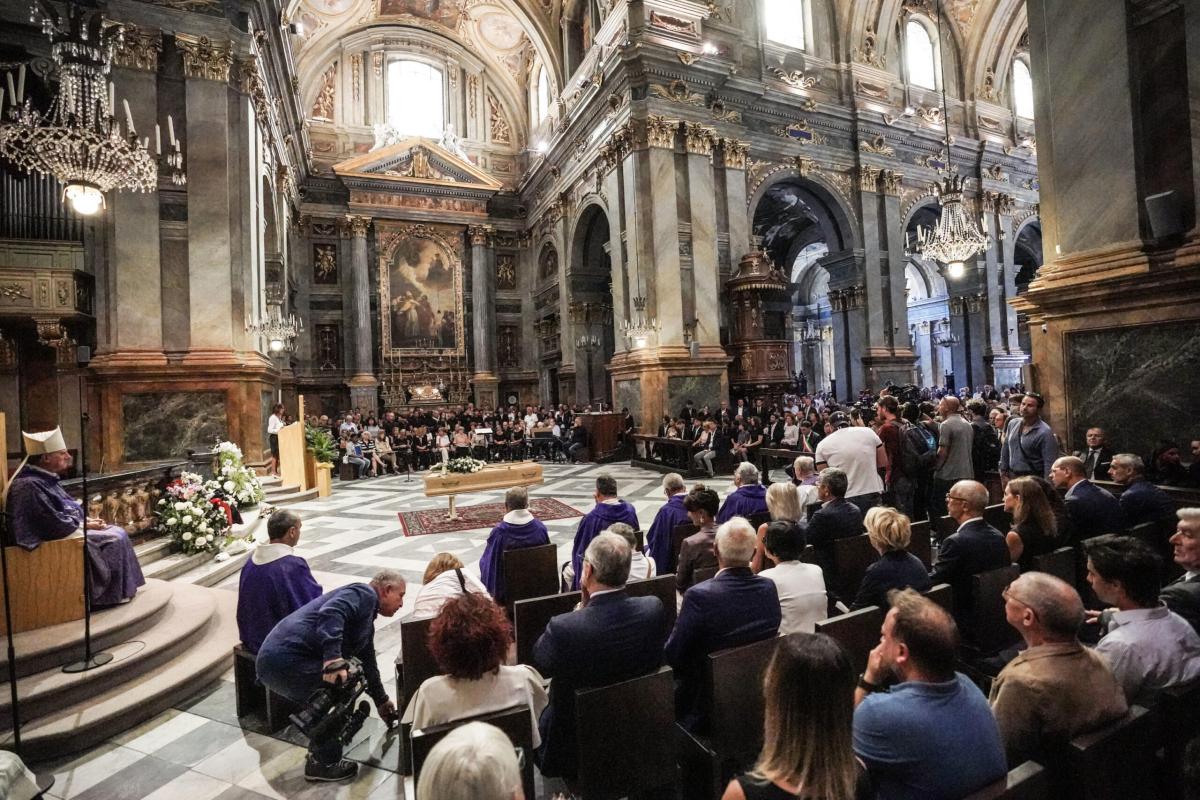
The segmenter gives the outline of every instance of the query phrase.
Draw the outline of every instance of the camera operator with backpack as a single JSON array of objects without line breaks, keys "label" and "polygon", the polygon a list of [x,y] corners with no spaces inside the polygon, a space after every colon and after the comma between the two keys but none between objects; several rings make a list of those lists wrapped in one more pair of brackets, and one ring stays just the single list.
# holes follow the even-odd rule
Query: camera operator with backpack
[{"label": "camera operator with backpack", "polygon": [[365,719],[367,709],[364,701],[356,711],[353,704],[363,690],[371,697],[381,718],[391,727],[399,716],[382,683],[374,652],[374,621],[377,615],[392,617],[402,606],[407,585],[401,573],[386,568],[375,575],[369,584],[355,583],[322,594],[280,621],[268,635],[258,653],[256,668],[258,679],[272,691],[306,707],[293,718],[310,737],[304,778],[311,781],[340,781],[354,777],[358,765],[341,758],[344,746]]}]

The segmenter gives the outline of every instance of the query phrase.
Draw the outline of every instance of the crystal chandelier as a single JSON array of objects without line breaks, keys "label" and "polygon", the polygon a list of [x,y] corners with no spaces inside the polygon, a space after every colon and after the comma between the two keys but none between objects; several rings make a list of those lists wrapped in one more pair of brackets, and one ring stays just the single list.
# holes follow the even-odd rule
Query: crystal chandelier
[{"label": "crystal chandelier", "polygon": [[[114,50],[123,42],[123,29],[118,25],[106,25],[100,12],[87,12],[77,4],[68,4],[65,18],[45,0],[40,0],[31,15],[32,22],[40,21],[51,43],[51,56],[59,75],[60,85],[47,113],[41,114],[24,95],[25,65],[21,65],[15,83],[11,72],[6,75],[7,91],[8,120],[0,123],[0,155],[22,170],[48,174],[64,184],[64,196],[78,214],[93,215],[105,206],[104,193],[113,190],[155,191],[160,167],[150,152],[149,136],[139,141],[127,100],[123,101],[125,120],[124,130],[115,117],[115,87],[108,81]],[[186,181],[179,141],[175,138],[173,120],[168,116],[169,144],[167,155],[163,156],[159,127],[155,126],[155,147],[164,168],[170,169],[172,183],[182,186]]]},{"label": "crystal chandelier", "polygon": [[803,344],[810,345],[818,344],[823,341],[823,333],[819,324],[811,320],[804,322],[804,327],[801,333],[801,340]]},{"label": "crystal chandelier", "polygon": [[267,340],[269,350],[276,354],[294,349],[296,339],[304,329],[303,320],[290,313],[285,318],[282,311],[282,299],[277,289],[267,288],[267,315],[265,319],[260,316],[256,321],[248,317],[245,324],[245,333],[261,336]]},{"label": "crystal chandelier", "polygon": [[632,297],[633,313],[630,318],[622,322],[623,334],[632,346],[636,348],[645,348],[650,338],[660,331],[660,325],[649,316],[646,311],[647,300],[643,295]]},{"label": "crystal chandelier", "polygon": [[[942,105],[942,121],[946,137],[946,166],[943,171],[944,179],[937,186],[941,214],[933,231],[917,226],[917,247],[922,256],[945,264],[949,278],[960,278],[964,274],[966,260],[987,247],[989,239],[968,215],[963,202],[964,179],[951,174],[951,140],[944,78],[941,83]],[[937,36],[941,42],[942,6],[937,2]]]}]

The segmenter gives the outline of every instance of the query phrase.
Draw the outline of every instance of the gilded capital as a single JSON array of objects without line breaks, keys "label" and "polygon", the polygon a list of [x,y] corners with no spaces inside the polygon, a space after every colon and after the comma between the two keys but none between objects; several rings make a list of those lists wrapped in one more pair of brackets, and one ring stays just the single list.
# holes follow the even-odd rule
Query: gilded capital
[{"label": "gilded capital", "polygon": [[723,161],[725,169],[746,169],[749,147],[749,143],[742,141],[731,139],[722,139],[722,145]]},{"label": "gilded capital", "polygon": [[879,178],[881,170],[879,168],[867,165],[861,165],[857,171],[859,187],[860,191],[869,192],[874,192],[878,191]]},{"label": "gilded capital", "polygon": [[175,38],[182,55],[185,77],[191,79],[199,79],[217,81],[228,81],[233,61],[230,42],[214,43],[206,37],[195,37],[179,34]]},{"label": "gilded capital", "polygon": [[684,127],[686,153],[711,156],[716,133],[715,129],[697,123],[687,122]]},{"label": "gilded capital", "polygon": [[652,148],[674,149],[676,131],[679,125],[678,120],[672,120],[656,115],[652,115],[647,118],[645,125],[647,145]]},{"label": "gilded capital", "polygon": [[162,33],[157,30],[128,25],[124,30],[122,39],[114,55],[114,61],[117,66],[153,72],[157,70],[159,54],[162,49]]},{"label": "gilded capital", "polygon": [[1004,215],[1011,215],[1015,212],[1016,204],[1015,198],[1008,194],[1000,193],[996,195],[995,206],[995,210],[997,214]]},{"label": "gilded capital", "polygon": [[478,226],[470,226],[467,230],[471,246],[486,246],[490,244],[492,236],[496,230],[493,227],[480,225]]},{"label": "gilded capital", "polygon": [[903,178],[903,174],[893,170],[885,169],[881,171],[879,178],[879,191],[886,195],[899,196]]},{"label": "gilded capital", "polygon": [[353,215],[346,215],[340,222],[340,229],[343,236],[348,237],[366,237],[372,221],[372,217]]}]

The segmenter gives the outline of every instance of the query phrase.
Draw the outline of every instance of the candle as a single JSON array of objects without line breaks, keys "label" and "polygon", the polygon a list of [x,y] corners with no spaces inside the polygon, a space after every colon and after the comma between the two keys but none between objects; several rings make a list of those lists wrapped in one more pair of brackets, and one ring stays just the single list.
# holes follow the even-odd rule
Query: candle
[{"label": "candle", "polygon": [[155,126],[155,136],[156,152],[159,156],[162,154],[161,141],[161,134],[160,127],[157,123]]},{"label": "candle", "polygon": [[12,100],[13,105],[17,105],[17,97],[11,72],[6,73],[8,93]]},{"label": "candle", "polygon": [[108,90],[108,105],[107,110],[109,116],[115,116],[115,87],[113,83],[109,81]]},{"label": "candle", "polygon": [[128,134],[135,134],[135,129],[129,105],[127,99],[123,99],[122,101],[126,119],[128,128]]},{"label": "candle", "polygon": [[173,119],[171,115],[168,115],[168,119],[169,137],[171,143],[177,145],[177,141],[173,125]]},{"label": "candle", "polygon": [[23,102],[25,75],[26,68],[25,64],[21,64],[19,70],[18,89],[16,99],[17,103]]}]

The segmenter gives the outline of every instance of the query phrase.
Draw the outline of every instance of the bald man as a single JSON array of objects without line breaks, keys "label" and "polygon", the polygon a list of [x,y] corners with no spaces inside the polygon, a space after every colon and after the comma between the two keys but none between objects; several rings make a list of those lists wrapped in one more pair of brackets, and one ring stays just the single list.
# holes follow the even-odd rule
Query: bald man
[{"label": "bald man", "polygon": [[974,479],[974,468],[972,460],[973,428],[961,415],[960,399],[952,395],[948,395],[939,402],[938,413],[942,420],[939,427],[938,445],[935,463],[932,507],[938,516],[945,516],[948,512],[944,497],[956,481]]}]

